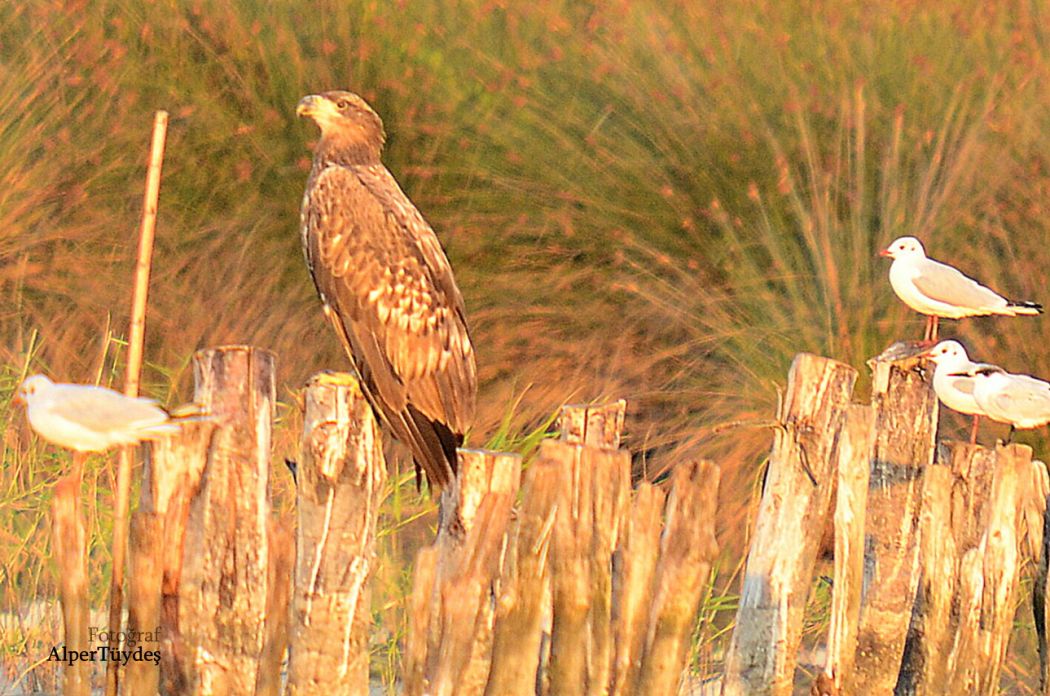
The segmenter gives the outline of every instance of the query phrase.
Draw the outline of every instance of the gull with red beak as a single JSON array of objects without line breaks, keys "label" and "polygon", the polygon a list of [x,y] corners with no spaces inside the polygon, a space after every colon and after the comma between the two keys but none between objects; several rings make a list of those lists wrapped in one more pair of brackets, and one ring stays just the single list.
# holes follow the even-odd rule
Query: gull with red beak
[{"label": "gull with red beak", "polygon": [[998,315],[1011,316],[1040,314],[1043,306],[1034,302],[1009,300],[971,278],[952,266],[928,258],[920,241],[907,235],[893,242],[879,254],[894,259],[889,272],[890,283],[898,297],[912,309],[928,317],[923,341],[928,342],[936,341],[939,317],[956,319],[977,316]]}]

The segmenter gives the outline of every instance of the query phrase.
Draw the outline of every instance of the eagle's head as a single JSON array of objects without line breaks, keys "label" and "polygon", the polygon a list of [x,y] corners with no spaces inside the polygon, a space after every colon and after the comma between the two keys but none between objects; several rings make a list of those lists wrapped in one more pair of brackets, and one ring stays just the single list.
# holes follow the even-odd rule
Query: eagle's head
[{"label": "eagle's head", "polygon": [[324,149],[354,153],[378,160],[379,154],[385,141],[385,133],[382,121],[376,112],[359,96],[349,91],[329,91],[319,94],[309,95],[300,100],[296,109],[296,115],[310,117],[320,127]]}]

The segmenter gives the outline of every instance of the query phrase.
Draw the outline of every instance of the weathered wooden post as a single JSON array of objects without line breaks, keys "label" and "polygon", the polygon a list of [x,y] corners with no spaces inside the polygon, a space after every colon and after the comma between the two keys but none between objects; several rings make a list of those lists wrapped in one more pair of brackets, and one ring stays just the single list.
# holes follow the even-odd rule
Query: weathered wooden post
[{"label": "weathered wooden post", "polygon": [[[485,692],[489,696],[536,693],[545,678],[541,656],[544,631],[551,628],[551,543],[558,507],[557,500],[564,482],[559,463],[555,459],[539,457],[527,473],[523,505],[512,531],[500,586],[494,635],[494,648],[489,680]],[[559,417],[561,442],[616,450],[620,442],[627,402],[620,400],[609,404],[564,406]],[[608,619],[603,622],[598,616],[609,616],[611,607],[598,608],[590,615],[596,623],[597,653],[611,656],[613,634]],[[599,555],[610,554],[604,569],[596,562],[596,583],[598,587],[611,586],[611,549],[603,547],[595,550]],[[618,536],[623,523],[617,522],[612,538]],[[613,588],[609,587],[600,596],[611,597]],[[610,659],[601,658],[601,664],[610,664]]]},{"label": "weathered wooden post", "polygon": [[901,663],[918,577],[918,535],[923,473],[933,462],[937,417],[937,402],[930,380],[920,371],[923,361],[916,349],[896,344],[869,363],[873,370],[872,403],[875,410],[875,442],[871,464],[866,522],[865,568],[871,572],[862,604],[853,677],[846,682],[845,693],[889,693],[893,690]]},{"label": "weathered wooden post", "polygon": [[955,606],[960,607],[959,622],[949,663],[948,681],[937,687],[937,693],[947,684],[949,693],[998,694],[1000,677],[1016,606],[1014,600],[1020,577],[1021,484],[1030,476],[1031,448],[1017,444],[1004,447],[997,445],[994,452],[992,482],[979,523],[980,535],[977,545],[960,554],[958,599]]},{"label": "weathered wooden post", "polygon": [[58,655],[67,659],[64,670],[63,693],[67,696],[88,696],[91,691],[91,661],[80,659],[82,651],[90,650],[88,628],[88,583],[86,534],[80,500],[82,455],[75,455],[78,459],[74,472],[60,479],[56,485],[52,505],[52,542],[56,558],[64,627],[64,655]]},{"label": "weathered wooden post", "polygon": [[125,668],[125,676],[121,684],[125,694],[159,694],[160,676],[160,646],[158,641],[143,641],[140,636],[147,635],[158,639],[161,622],[162,546],[170,542],[164,535],[163,519],[160,515],[139,510],[132,515],[130,523],[130,569],[128,581],[129,589],[129,600],[127,604],[129,634],[138,637],[133,645],[126,640],[123,646],[127,650],[141,645],[144,659],[147,652],[157,654],[159,660],[141,659],[129,660]]},{"label": "weathered wooden post", "polygon": [[264,647],[268,584],[269,456],[275,397],[274,354],[242,345],[199,351],[194,357],[194,371],[197,388],[196,400],[215,423],[205,471],[190,503],[183,548],[177,620],[183,651],[180,662],[184,693],[254,694],[259,677],[259,659]]},{"label": "weathered wooden post", "polygon": [[1047,498],[1050,493],[1050,475],[1044,461],[1033,459],[1029,468],[1027,477],[1022,486],[1023,540],[1022,548],[1024,557],[1024,564],[1038,581],[1038,574],[1043,555],[1044,531],[1044,520],[1047,508]]},{"label": "weathered wooden post", "polygon": [[[615,521],[615,526],[608,538],[614,541],[611,549],[593,549],[599,556],[592,558],[593,592],[589,600],[596,604],[588,612],[588,634],[594,645],[588,644],[588,664],[597,670],[589,676],[594,684],[608,684],[610,677],[599,670],[612,669],[614,645],[613,627],[610,622],[618,588],[614,587],[613,567],[619,564],[618,558],[609,557],[609,564],[599,560],[607,551],[616,556],[617,540],[623,536],[626,524],[626,505],[622,505]],[[571,404],[563,406],[558,418],[559,438],[561,442],[611,450],[619,449],[621,443],[626,412],[626,401],[622,399],[612,402],[592,404]],[[544,587],[543,625],[547,633],[545,646],[541,643],[540,686],[549,685],[550,652],[553,646],[554,587],[552,583]],[[616,477],[609,485],[623,485],[623,481]],[[623,492],[626,502],[630,499],[629,488]]]},{"label": "weathered wooden post", "polygon": [[611,617],[612,589],[612,554],[617,545],[630,498],[630,458],[628,452],[546,440],[541,446],[540,457],[556,462],[561,476],[557,499],[558,511],[553,532],[551,554],[553,615],[550,668],[551,690],[559,694],[590,693],[608,687],[613,653]]},{"label": "weathered wooden post", "polygon": [[434,546],[422,550],[418,556],[410,608],[411,620],[405,655],[405,694],[483,694],[487,679],[491,657],[494,612],[489,598],[498,592],[498,574],[512,507],[520,483],[521,461],[518,455],[472,450],[460,450],[457,476],[442,494],[439,532]]},{"label": "weathered wooden post", "polygon": [[828,516],[835,479],[833,454],[857,374],[853,367],[811,354],[799,354],[792,364],[769,462],[763,495],[748,557],[736,625],[726,660],[723,694],[790,694],[803,616],[820,538]]},{"label": "weathered wooden post", "polygon": [[1047,675],[1050,664],[1047,634],[1048,619],[1050,619],[1050,602],[1048,596],[1048,567],[1050,567],[1050,540],[1050,478],[1045,462],[1033,460],[1027,499],[1025,507],[1026,512],[1025,516],[1029,537],[1029,547],[1035,571],[1034,576],[1032,604],[1040,661],[1040,677],[1041,693],[1050,696],[1050,680]]},{"label": "weathered wooden post", "polygon": [[939,694],[948,683],[953,647],[957,641],[959,624],[958,608],[961,558],[979,545],[983,529],[983,519],[995,467],[995,453],[982,447],[959,442],[950,442],[939,445],[937,461],[924,471],[920,528],[920,559],[921,568],[909,633],[896,686],[902,693]]},{"label": "weathered wooden post", "polygon": [[837,484],[834,515],[835,535],[834,582],[829,630],[825,676],[839,691],[852,674],[863,585],[865,524],[868,483],[871,455],[874,442],[874,411],[870,405],[851,404],[846,410],[835,461]]},{"label": "weathered wooden post", "polygon": [[672,476],[672,487],[667,500],[666,527],[659,544],[659,560],[656,566],[652,601],[637,693],[641,696],[659,696],[678,692],[697,610],[709,580],[711,567],[718,553],[714,530],[719,488],[720,471],[712,462],[700,461],[676,466]]},{"label": "weathered wooden post", "polygon": [[[129,628],[138,631],[156,631],[157,625],[153,623],[151,603],[158,602],[160,632],[154,636],[158,644],[145,646],[151,650],[160,650],[160,692],[165,693],[183,693],[186,689],[180,667],[185,653],[178,620],[179,590],[187,520],[192,497],[197,490],[207,461],[212,434],[216,426],[212,421],[184,422],[179,434],[156,441],[145,461],[139,506],[132,518],[129,554],[133,571],[129,579]],[[128,693],[150,693],[154,678],[151,664],[137,664],[129,666],[126,683]],[[154,576],[155,568],[159,568],[159,578]],[[139,568],[148,569],[141,576]],[[143,612],[133,608],[142,605]]]},{"label": "weathered wooden post", "polygon": [[520,486],[521,468],[521,456],[482,450],[460,450],[457,474],[450,484],[441,491],[439,528],[436,544],[446,554],[455,554],[465,541],[468,533],[475,525],[475,519],[483,501],[489,494],[515,495]]},{"label": "weathered wooden post", "polygon": [[132,635],[149,636],[141,642],[144,651],[158,651],[162,658],[159,664],[150,660],[136,660],[128,662],[123,688],[125,693],[174,693],[180,683],[176,663],[177,644],[180,638],[177,619],[178,589],[186,522],[192,492],[196,490],[207,459],[207,453],[214,424],[205,420],[184,422],[178,434],[154,442],[146,451],[139,505],[131,518],[129,544],[130,571],[128,581],[128,627]]},{"label": "weathered wooden post", "polygon": [[269,594],[267,600],[267,614],[264,646],[261,661],[260,676],[255,696],[278,696],[283,693],[284,654],[289,645],[290,629],[290,609],[292,582],[295,571],[296,551],[293,530],[290,520],[285,521],[274,518],[270,520],[269,531],[270,558],[269,571]]},{"label": "weathered wooden post", "polygon": [[404,693],[408,696],[422,696],[427,690],[427,677],[428,649],[431,642],[436,642],[440,634],[440,627],[436,618],[437,610],[434,606],[434,591],[437,575],[438,549],[433,545],[421,549],[417,555],[413,575],[412,592],[408,599],[408,629],[403,660],[403,673]]},{"label": "weathered wooden post", "polygon": [[524,474],[524,497],[517,524],[513,528],[504,566],[496,608],[491,669],[484,696],[533,696],[536,692],[542,634],[543,605],[550,579],[549,549],[557,508],[555,503],[560,478],[556,463],[539,459]]},{"label": "weathered wooden post", "polygon": [[[643,481],[636,491],[627,525],[624,542],[616,554],[618,571],[614,577],[613,626],[615,647],[612,684],[609,692],[614,696],[632,696],[638,692],[638,682],[643,656],[646,650],[650,615],[653,605],[654,580],[658,561],[666,496],[663,490]],[[713,526],[714,514],[706,522]],[[702,518],[693,521],[705,523]]]},{"label": "weathered wooden post", "polygon": [[386,479],[381,437],[373,414],[355,378],[349,375],[318,375],[307,384],[301,453],[297,469],[297,529],[294,597],[291,612],[292,633],[288,682],[289,694],[333,693],[362,696],[369,694],[369,630],[371,625],[370,580],[374,570],[376,525]]}]

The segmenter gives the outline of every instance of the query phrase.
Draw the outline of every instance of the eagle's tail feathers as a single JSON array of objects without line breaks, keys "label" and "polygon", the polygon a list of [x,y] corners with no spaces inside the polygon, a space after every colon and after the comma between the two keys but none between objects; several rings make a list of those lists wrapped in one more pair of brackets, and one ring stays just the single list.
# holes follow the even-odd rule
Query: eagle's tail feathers
[{"label": "eagle's tail feathers", "polygon": [[401,439],[410,449],[417,468],[422,468],[431,487],[446,487],[456,474],[457,464],[456,447],[462,443],[462,436],[455,434],[444,424],[430,419],[411,405],[407,406],[400,419],[408,436]]}]

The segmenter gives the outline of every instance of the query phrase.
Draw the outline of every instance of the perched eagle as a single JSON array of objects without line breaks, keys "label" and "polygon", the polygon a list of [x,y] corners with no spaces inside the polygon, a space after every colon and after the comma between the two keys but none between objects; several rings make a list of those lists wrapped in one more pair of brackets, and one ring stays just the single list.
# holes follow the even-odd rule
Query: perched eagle
[{"label": "perched eagle", "polygon": [[372,407],[397,438],[410,448],[418,470],[423,469],[431,486],[444,487],[456,473],[456,450],[474,417],[477,386],[475,357],[465,318],[464,303],[436,234],[379,159],[386,135],[380,117],[360,96],[340,90],[304,97],[297,106],[297,115],[311,117],[322,130],[301,207],[301,235],[306,260],[327,316],[347,350]]}]

